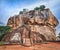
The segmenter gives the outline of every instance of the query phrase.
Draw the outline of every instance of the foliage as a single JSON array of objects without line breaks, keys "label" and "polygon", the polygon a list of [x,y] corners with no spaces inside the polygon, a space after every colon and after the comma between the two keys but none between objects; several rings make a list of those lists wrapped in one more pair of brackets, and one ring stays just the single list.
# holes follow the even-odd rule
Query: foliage
[{"label": "foliage", "polygon": [[42,10],[44,10],[45,9],[45,5],[41,5],[40,8]]},{"label": "foliage", "polygon": [[45,9],[45,5],[41,5],[40,7],[35,7],[34,10],[39,10],[39,9],[43,11]]},{"label": "foliage", "polygon": [[34,7],[34,10],[38,10],[39,8],[40,7],[36,7],[35,9]]},{"label": "foliage", "polygon": [[23,12],[26,12],[27,9],[23,9]]},{"label": "foliage", "polygon": [[59,39],[60,37],[60,32],[58,35]]},{"label": "foliage", "polygon": [[21,10],[19,14],[23,14],[23,10],[22,12]]},{"label": "foliage", "polygon": [[5,43],[1,41],[0,40],[0,45],[3,45]]},{"label": "foliage", "polygon": [[24,14],[22,13],[28,11],[28,9],[22,9],[24,10],[19,12],[21,13],[18,14]]},{"label": "foliage", "polygon": [[2,32],[6,33],[10,31],[10,27],[8,26],[0,26],[0,32]]},{"label": "foliage", "polygon": [[1,32],[0,35],[0,40],[4,37],[5,33]]},{"label": "foliage", "polygon": [[10,32],[10,27],[8,26],[0,26],[0,41],[4,35],[9,32]]}]

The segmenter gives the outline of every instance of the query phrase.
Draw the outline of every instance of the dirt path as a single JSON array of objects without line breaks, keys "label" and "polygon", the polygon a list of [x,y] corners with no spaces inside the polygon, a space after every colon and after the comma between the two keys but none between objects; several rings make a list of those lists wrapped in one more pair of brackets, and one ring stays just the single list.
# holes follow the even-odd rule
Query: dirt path
[{"label": "dirt path", "polygon": [[0,50],[60,50],[60,42],[55,42],[57,43],[53,42],[49,42],[46,44],[41,44],[28,47],[26,47],[19,45],[8,45],[0,46]]}]

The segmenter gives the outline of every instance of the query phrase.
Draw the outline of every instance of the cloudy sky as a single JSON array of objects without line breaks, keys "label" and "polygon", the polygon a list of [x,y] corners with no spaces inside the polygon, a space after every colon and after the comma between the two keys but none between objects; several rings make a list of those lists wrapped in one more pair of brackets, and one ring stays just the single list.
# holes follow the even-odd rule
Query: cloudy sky
[{"label": "cloudy sky", "polygon": [[[28,10],[34,9],[34,7],[42,5],[45,5],[48,9],[49,7],[52,12],[56,17],[59,21],[60,22],[59,18],[60,20],[60,0],[0,0],[0,25],[3,24],[1,25],[6,25],[7,21],[9,17],[15,15],[15,14],[19,14],[20,11],[24,8],[30,9]],[[60,23],[57,27],[57,35],[60,31]]]}]

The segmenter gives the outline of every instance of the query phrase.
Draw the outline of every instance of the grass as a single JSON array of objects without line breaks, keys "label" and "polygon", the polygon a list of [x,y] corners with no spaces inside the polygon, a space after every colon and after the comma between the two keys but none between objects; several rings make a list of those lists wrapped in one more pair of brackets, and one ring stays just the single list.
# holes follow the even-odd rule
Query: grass
[{"label": "grass", "polygon": [[4,45],[5,42],[1,41],[0,40],[0,45]]}]

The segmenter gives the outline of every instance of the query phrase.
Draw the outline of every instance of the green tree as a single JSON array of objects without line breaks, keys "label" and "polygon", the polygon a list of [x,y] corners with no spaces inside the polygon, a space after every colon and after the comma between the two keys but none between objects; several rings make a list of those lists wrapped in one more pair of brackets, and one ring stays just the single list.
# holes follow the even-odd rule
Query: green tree
[{"label": "green tree", "polygon": [[39,10],[39,7],[35,7],[34,10]]},{"label": "green tree", "polygon": [[26,12],[27,9],[23,9],[23,12]]},{"label": "green tree", "polygon": [[21,10],[19,14],[23,14],[23,10],[22,12]]},{"label": "green tree", "polygon": [[10,27],[8,26],[0,26],[0,31],[6,33],[10,31]]},{"label": "green tree", "polygon": [[8,26],[0,26],[0,41],[4,35],[9,32],[10,32],[10,27]]},{"label": "green tree", "polygon": [[42,11],[45,9],[45,5],[41,5],[40,8]]},{"label": "green tree", "polygon": [[60,32],[58,35],[59,39],[60,37]]}]

